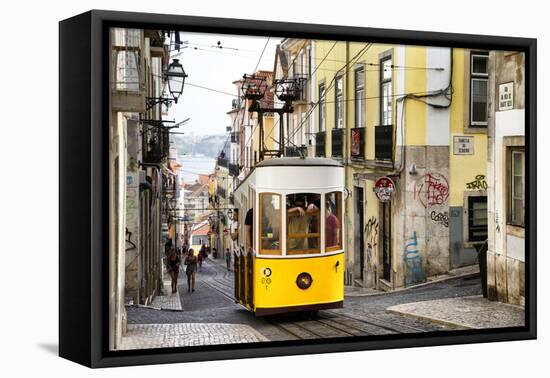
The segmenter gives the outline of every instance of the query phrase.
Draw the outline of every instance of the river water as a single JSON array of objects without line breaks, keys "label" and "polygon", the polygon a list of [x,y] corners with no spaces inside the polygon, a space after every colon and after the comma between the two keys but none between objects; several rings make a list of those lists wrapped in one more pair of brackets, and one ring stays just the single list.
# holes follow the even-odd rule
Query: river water
[{"label": "river water", "polygon": [[183,165],[180,170],[184,179],[184,183],[191,183],[195,182],[198,178],[198,174],[210,174],[214,172],[215,165],[216,159],[209,157],[205,157],[183,156],[178,156],[178,162]]}]

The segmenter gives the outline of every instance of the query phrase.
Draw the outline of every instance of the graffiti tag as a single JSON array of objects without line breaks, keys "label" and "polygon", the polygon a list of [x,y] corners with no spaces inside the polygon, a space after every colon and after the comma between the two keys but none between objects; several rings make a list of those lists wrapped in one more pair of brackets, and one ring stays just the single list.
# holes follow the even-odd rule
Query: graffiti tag
[{"label": "graffiti tag", "polygon": [[438,173],[428,173],[420,178],[415,184],[415,199],[417,196],[424,207],[435,205],[441,205],[445,203],[449,196],[449,186],[446,177]]},{"label": "graffiti tag", "polygon": [[367,250],[367,263],[368,265],[372,264],[372,254],[374,249],[377,245],[378,235],[378,223],[376,217],[372,216],[367,222],[365,226],[365,230]]},{"label": "graffiti tag", "polygon": [[486,181],[485,179],[485,175],[475,175],[475,180],[468,183],[466,183],[466,188],[470,190],[487,190],[488,186]]},{"label": "graffiti tag", "polygon": [[414,285],[421,283],[425,281],[425,276],[422,257],[419,252],[418,248],[418,244],[416,231],[414,231],[412,237],[407,241],[409,242],[405,245],[404,254],[405,276],[405,286],[409,286]]},{"label": "graffiti tag", "polygon": [[448,212],[440,212],[432,211],[430,215],[431,220],[435,222],[436,223],[440,224],[445,227],[449,227],[449,216]]},{"label": "graffiti tag", "polygon": [[365,232],[367,240],[367,245],[371,245],[369,246],[374,247],[377,245],[378,231],[378,224],[377,220],[373,215],[367,222],[365,226]]},{"label": "graffiti tag", "polygon": [[127,227],[126,229],[126,240],[125,238],[126,245],[130,244],[129,245],[129,248],[127,245],[126,249],[125,250],[127,251],[132,250],[137,248],[136,244],[132,241],[132,232],[129,231]]}]

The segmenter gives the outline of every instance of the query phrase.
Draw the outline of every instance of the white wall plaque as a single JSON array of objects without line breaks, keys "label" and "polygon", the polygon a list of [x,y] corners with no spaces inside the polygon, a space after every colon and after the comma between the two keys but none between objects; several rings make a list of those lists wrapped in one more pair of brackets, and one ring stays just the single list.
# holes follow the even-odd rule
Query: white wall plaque
[{"label": "white wall plaque", "polygon": [[513,109],[513,82],[502,84],[499,85],[499,111],[509,110]]},{"label": "white wall plaque", "polygon": [[454,154],[457,155],[472,155],[474,152],[474,136],[454,136]]}]

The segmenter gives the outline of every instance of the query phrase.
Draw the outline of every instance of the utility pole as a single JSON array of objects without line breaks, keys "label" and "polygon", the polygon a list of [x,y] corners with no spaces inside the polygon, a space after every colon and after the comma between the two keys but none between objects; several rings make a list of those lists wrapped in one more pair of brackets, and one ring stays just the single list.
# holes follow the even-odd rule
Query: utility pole
[{"label": "utility pole", "polygon": [[[259,145],[259,161],[263,161],[265,156],[274,156],[281,157],[285,155],[284,147],[285,143],[284,140],[285,136],[284,129],[284,114],[293,113],[294,109],[291,103],[299,98],[304,80],[303,78],[285,79],[274,80],[275,92],[280,101],[285,102],[282,108],[269,107],[265,107],[261,104],[261,100],[264,99],[265,93],[268,88],[266,76],[262,75],[245,75],[243,76],[242,91],[246,100],[252,100],[252,103],[248,109],[249,112],[254,112],[258,113],[259,136],[260,136]],[[270,150],[265,148],[263,121],[263,113],[277,113],[279,116],[279,130],[280,140],[278,149]]]}]

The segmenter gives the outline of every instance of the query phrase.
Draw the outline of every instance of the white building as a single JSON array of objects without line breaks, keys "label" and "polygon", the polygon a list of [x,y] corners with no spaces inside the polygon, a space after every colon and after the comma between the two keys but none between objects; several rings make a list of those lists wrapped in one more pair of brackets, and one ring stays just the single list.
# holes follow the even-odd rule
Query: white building
[{"label": "white building", "polygon": [[488,251],[487,260],[488,282],[488,299],[509,303],[524,305],[525,297],[525,143],[525,53],[514,52],[494,51],[489,55],[489,97],[488,158],[489,162],[488,179]]}]

